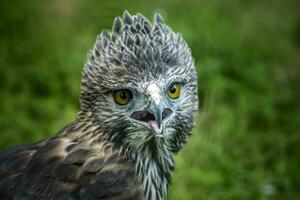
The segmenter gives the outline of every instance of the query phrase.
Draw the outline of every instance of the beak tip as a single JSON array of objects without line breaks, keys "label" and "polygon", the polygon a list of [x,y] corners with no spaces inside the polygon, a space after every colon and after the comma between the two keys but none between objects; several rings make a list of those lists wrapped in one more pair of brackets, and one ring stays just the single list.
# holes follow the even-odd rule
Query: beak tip
[{"label": "beak tip", "polygon": [[150,127],[154,130],[154,132],[158,135],[162,135],[163,130],[162,125],[157,123],[156,121],[152,120],[150,121],[149,122]]}]

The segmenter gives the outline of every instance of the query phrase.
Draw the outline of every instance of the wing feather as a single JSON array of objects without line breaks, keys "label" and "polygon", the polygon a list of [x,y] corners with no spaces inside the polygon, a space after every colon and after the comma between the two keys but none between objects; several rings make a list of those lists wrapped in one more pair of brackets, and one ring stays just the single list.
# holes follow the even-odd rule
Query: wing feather
[{"label": "wing feather", "polygon": [[17,148],[0,151],[0,199],[96,199],[131,199],[134,197],[140,197],[141,192],[131,164],[125,160],[115,152],[111,150],[104,153],[103,149],[98,149],[97,153],[88,149],[84,148],[67,138],[61,137],[55,137],[50,140],[34,144],[22,146]]}]

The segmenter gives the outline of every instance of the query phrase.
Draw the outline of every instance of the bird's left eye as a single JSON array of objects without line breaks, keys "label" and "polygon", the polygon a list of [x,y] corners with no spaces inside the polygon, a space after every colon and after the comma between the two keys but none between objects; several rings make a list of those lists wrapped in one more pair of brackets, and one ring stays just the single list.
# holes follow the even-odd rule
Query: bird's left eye
[{"label": "bird's left eye", "polygon": [[118,90],[114,92],[114,99],[116,102],[117,103],[120,105],[124,105],[128,104],[132,97],[132,94],[130,90],[124,89],[120,89],[122,90]]},{"label": "bird's left eye", "polygon": [[179,97],[181,88],[181,85],[178,83],[172,83],[168,89],[168,95],[171,99],[175,99]]}]

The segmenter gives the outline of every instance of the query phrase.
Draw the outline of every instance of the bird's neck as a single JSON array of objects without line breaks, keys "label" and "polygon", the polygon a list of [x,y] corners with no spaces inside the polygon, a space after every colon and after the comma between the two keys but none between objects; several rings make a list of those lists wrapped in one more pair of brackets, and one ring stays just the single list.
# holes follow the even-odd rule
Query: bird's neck
[{"label": "bird's neck", "polygon": [[156,200],[164,199],[164,196],[167,196],[168,189],[168,185],[171,180],[171,172],[174,167],[174,162],[172,157],[172,153],[168,151],[163,144],[157,144],[157,147],[149,146],[145,147],[142,152],[137,152],[132,156],[135,163],[136,170],[137,176],[141,177],[141,181],[143,186],[144,193],[147,199],[158,199]]}]

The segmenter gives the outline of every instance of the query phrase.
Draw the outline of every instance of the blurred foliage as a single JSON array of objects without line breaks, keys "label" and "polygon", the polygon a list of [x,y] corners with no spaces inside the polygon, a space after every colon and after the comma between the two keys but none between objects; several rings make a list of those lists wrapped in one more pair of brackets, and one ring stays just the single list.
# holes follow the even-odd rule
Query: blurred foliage
[{"label": "blurred foliage", "polygon": [[262,0],[226,0],[146,1],[119,1],[47,0],[9,1],[3,0],[0,9],[0,133],[0,147],[6,147],[26,142],[38,140],[51,136],[66,124],[73,120],[79,108],[79,102],[81,71],[88,51],[92,46],[101,29],[110,28],[114,17],[122,14],[125,9],[132,13],[140,12],[151,19],[154,12],[159,12],[164,16],[166,23],[176,31],[181,33],[188,42],[195,58],[199,79],[200,110],[197,120],[197,125],[189,142],[176,158],[176,167],[170,192],[170,199],[202,199],[206,200],[261,199],[298,199],[300,195],[300,129],[299,82],[300,60],[300,2],[296,0]]}]

